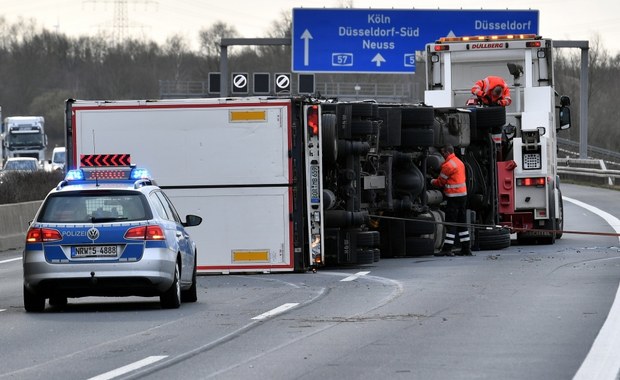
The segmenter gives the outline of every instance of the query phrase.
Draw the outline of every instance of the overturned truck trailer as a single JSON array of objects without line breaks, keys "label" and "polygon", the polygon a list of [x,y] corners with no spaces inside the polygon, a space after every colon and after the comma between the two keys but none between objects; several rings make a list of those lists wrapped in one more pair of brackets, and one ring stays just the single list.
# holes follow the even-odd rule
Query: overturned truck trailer
[{"label": "overturned truck trailer", "polygon": [[[197,209],[204,220],[193,235],[198,244],[198,272],[206,273],[305,271],[327,265],[371,264],[383,257],[428,255],[441,248],[444,237],[441,191],[428,187],[429,180],[442,162],[437,148],[446,143],[455,144],[461,156],[468,157],[471,225],[496,224],[497,200],[495,149],[490,131],[506,122],[503,109],[465,110],[414,105],[342,102],[304,97],[272,98],[250,98],[139,100],[68,100],[66,106],[67,169],[79,168],[83,158],[95,154],[130,154],[132,163],[149,168],[157,184],[172,198],[180,213]],[[479,249],[503,248],[511,243],[507,231],[492,228],[476,234]]]}]

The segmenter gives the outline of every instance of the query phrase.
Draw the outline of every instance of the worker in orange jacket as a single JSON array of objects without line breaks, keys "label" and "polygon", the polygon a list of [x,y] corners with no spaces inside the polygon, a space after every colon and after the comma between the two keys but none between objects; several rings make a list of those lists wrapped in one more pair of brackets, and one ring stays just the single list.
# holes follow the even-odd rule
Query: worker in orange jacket
[{"label": "worker in orange jacket", "polygon": [[445,211],[445,217],[447,224],[445,240],[441,251],[434,256],[454,256],[452,249],[458,235],[461,246],[460,255],[467,256],[471,256],[470,241],[469,231],[466,225],[467,221],[466,214],[467,199],[466,170],[462,161],[456,156],[452,145],[446,145],[440,149],[445,160],[441,167],[441,171],[438,178],[431,180],[431,185],[442,189],[447,199],[447,205]]},{"label": "worker in orange jacket", "polygon": [[490,105],[497,105],[505,107],[511,105],[510,90],[503,78],[496,76],[489,76],[476,82],[471,91],[483,104]]}]

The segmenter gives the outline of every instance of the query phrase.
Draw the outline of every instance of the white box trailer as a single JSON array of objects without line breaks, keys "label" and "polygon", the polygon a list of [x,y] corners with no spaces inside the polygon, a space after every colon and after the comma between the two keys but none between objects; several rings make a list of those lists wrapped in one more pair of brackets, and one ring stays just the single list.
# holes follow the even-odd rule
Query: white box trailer
[{"label": "white box trailer", "polygon": [[[294,128],[303,110],[300,100],[247,98],[243,99],[209,99],[101,101],[68,100],[66,113],[67,163],[69,169],[79,168],[82,156],[96,154],[130,154],[132,164],[148,168],[156,182],[173,201],[181,216],[191,213],[201,215],[205,221],[191,232],[198,245],[198,273],[268,272],[304,270],[321,261],[320,243],[312,264],[307,243],[314,227],[315,235],[320,234],[321,215],[312,216],[317,222],[304,230],[308,212],[321,213],[320,198],[313,200],[318,206],[313,207],[303,203],[312,199],[298,195],[306,192],[303,166],[307,160],[299,157],[312,153],[313,149],[304,149],[301,141],[307,134],[297,134]],[[317,183],[314,190],[321,194]],[[317,143],[314,155],[319,155]]]}]

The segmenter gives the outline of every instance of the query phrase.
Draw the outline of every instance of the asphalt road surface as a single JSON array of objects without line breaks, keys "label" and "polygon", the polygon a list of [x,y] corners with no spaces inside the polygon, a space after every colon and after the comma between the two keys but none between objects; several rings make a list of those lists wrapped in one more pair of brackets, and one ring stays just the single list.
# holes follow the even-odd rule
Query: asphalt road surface
[{"label": "asphalt road surface", "polygon": [[430,257],[383,259],[374,265],[320,270],[316,273],[199,276],[199,301],[176,310],[160,310],[158,298],[93,298],[71,299],[64,310],[48,307],[44,313],[26,314],[23,308],[20,251],[0,252],[0,379],[109,379],[124,378],[175,379],[504,379],[617,379],[620,362],[616,340],[620,342],[615,304],[620,278],[620,245],[613,219],[602,217],[586,205],[601,209],[610,216],[620,217],[617,191],[564,185],[565,231],[606,232],[608,236],[567,232],[555,245],[515,246],[499,251],[480,251],[473,257]]}]

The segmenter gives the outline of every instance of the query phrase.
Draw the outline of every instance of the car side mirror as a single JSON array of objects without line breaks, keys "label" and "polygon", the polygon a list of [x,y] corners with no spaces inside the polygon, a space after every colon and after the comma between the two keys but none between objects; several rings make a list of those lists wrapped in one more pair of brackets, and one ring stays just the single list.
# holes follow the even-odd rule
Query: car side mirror
[{"label": "car side mirror", "polygon": [[183,223],[181,224],[185,227],[189,227],[201,225],[202,219],[200,216],[190,214],[186,216],[186,221]]},{"label": "car side mirror", "polygon": [[567,96],[564,95],[560,97],[560,104],[562,107],[566,107],[570,106],[571,102],[570,103],[570,98]]}]

